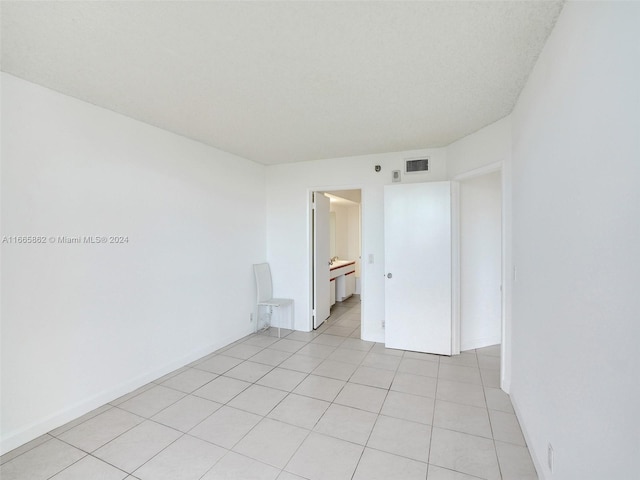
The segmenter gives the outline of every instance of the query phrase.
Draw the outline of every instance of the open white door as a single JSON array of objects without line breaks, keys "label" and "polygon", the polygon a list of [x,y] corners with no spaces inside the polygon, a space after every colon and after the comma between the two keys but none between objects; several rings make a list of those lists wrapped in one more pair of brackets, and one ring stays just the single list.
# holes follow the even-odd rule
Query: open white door
[{"label": "open white door", "polygon": [[330,251],[330,199],[320,192],[313,192],[313,328],[319,327],[330,315],[330,289],[329,273]]},{"label": "open white door", "polygon": [[385,230],[385,267],[387,275],[385,289],[385,347],[438,354],[451,355],[452,351],[452,247],[451,182],[434,182],[385,186],[384,208]]}]

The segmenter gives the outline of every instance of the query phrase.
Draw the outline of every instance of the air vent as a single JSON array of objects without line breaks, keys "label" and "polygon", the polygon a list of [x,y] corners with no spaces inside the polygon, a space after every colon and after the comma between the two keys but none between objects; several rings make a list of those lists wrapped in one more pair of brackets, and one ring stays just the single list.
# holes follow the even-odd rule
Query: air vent
[{"label": "air vent", "polygon": [[423,158],[407,160],[405,162],[405,173],[413,173],[424,172],[428,171],[428,165],[429,157]]}]

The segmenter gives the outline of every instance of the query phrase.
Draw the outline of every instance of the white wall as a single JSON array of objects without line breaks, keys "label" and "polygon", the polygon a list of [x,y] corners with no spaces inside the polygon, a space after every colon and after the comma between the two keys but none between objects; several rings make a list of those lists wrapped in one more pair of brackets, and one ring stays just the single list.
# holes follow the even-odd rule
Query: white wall
[{"label": "white wall", "polygon": [[354,260],[356,263],[356,276],[360,277],[360,246],[361,242],[360,235],[360,204],[338,204],[334,202],[331,205],[331,212],[335,212],[335,231],[336,255],[342,260]]},{"label": "white wall", "polygon": [[501,253],[501,175],[499,171],[460,182],[460,278],[461,288],[460,307],[461,331],[461,350],[468,350],[501,343],[501,294],[500,290],[502,270]]},{"label": "white wall", "polygon": [[8,450],[252,331],[249,316],[255,301],[255,288],[251,264],[265,259],[265,178],[262,166],[12,77],[2,74],[2,235],[74,236],[79,235],[127,235],[130,243],[98,245],[82,244],[2,245],[2,452]]},{"label": "white wall", "polygon": [[[384,316],[384,217],[383,186],[391,182],[391,170],[403,168],[403,159],[425,154],[431,155],[430,169],[427,173],[404,175],[403,182],[438,181],[447,179],[445,149],[433,149],[417,152],[403,152],[278,165],[267,167],[267,258],[271,264],[274,283],[274,295],[294,299],[296,328],[302,330],[310,330],[310,270],[309,247],[310,240],[309,217],[309,192],[313,190],[332,190],[362,188],[362,248],[363,319],[362,338],[372,341],[385,341],[382,323]],[[382,172],[376,173],[373,169],[376,164],[382,165]],[[368,255],[373,255],[374,263],[368,263]]]},{"label": "white wall", "polygon": [[332,202],[330,206],[330,211],[335,213],[335,256],[337,256],[341,259],[348,259],[348,249],[349,227],[347,206],[342,205],[338,205]]},{"label": "white wall", "polygon": [[461,139],[447,146],[447,165],[449,177],[453,179],[458,176],[497,162],[502,162],[510,157],[511,139],[511,116],[507,116],[485,127],[480,130]]},{"label": "white wall", "polygon": [[347,221],[349,226],[348,237],[347,256],[346,258],[350,260],[355,260],[355,275],[358,279],[361,274],[361,227],[360,204],[356,205],[349,205],[347,208]]},{"label": "white wall", "polygon": [[[566,479],[636,479],[640,470],[640,320],[640,187],[640,4],[632,2],[567,2],[513,112],[513,253],[517,274],[513,297],[513,369],[511,394],[541,478]],[[552,475],[546,467],[547,445],[550,441],[555,451],[555,468]]]}]

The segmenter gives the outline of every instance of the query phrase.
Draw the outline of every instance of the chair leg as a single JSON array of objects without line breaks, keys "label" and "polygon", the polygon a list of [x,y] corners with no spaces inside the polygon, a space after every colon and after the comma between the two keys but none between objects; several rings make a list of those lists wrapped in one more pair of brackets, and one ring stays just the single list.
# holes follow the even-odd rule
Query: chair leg
[{"label": "chair leg", "polygon": [[[280,322],[279,320],[278,329],[278,338],[281,338],[280,326]],[[273,308],[274,307],[270,306],[270,326],[271,324],[271,316],[273,312]]]}]

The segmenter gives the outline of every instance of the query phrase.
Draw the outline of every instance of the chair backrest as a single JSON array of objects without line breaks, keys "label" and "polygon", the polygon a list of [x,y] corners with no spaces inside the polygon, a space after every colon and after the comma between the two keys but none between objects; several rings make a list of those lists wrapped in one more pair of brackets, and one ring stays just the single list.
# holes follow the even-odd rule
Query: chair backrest
[{"label": "chair backrest", "polygon": [[273,297],[272,290],[272,281],[269,263],[263,263],[259,264],[253,264],[256,281],[257,291],[257,303],[271,299]]}]

